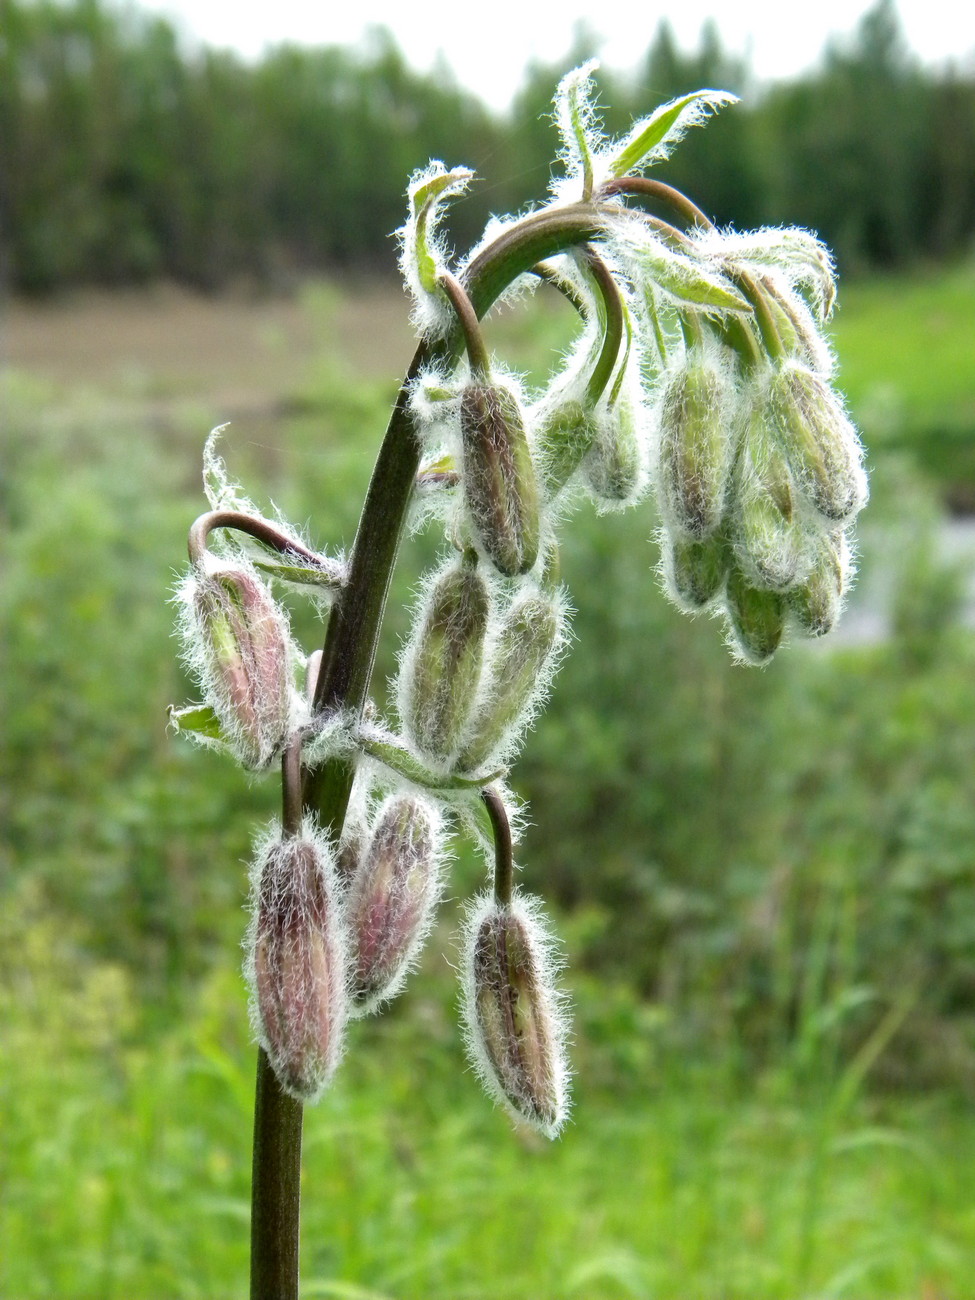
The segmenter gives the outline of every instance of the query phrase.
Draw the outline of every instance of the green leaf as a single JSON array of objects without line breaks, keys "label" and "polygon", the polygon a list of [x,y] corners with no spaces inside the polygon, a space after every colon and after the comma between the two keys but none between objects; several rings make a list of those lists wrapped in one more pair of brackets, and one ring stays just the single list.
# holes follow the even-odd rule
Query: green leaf
[{"label": "green leaf", "polygon": [[337,574],[338,565],[328,568],[303,562],[295,557],[287,560],[253,559],[255,567],[271,576],[290,583],[323,587],[337,594],[343,585]]},{"label": "green leaf", "polygon": [[[474,174],[470,169],[461,167],[450,170],[426,171],[410,188],[409,195],[412,217],[412,235],[417,274],[424,291],[436,293],[439,268],[431,238],[437,219],[437,210],[441,199],[457,195],[463,191]],[[443,164],[435,163],[430,168],[442,168]],[[406,237],[410,238],[409,226]]]},{"label": "green leaf", "polygon": [[730,280],[712,268],[668,247],[662,240],[643,233],[643,237],[632,245],[635,256],[646,275],[667,295],[681,305],[713,310],[750,313],[753,309]]},{"label": "green leaf", "polygon": [[170,725],[177,731],[210,740],[225,742],[226,738],[218,718],[210,706],[201,704],[194,704],[178,709],[170,705],[168,711]]},{"label": "green leaf", "polygon": [[726,104],[737,102],[738,97],[729,92],[707,89],[703,89],[683,96],[658,107],[650,117],[635,124],[630,133],[609,165],[609,174],[615,178],[638,171],[641,167],[665,159],[688,128],[705,120],[709,110],[714,111]]},{"label": "green leaf", "polygon": [[598,66],[598,61],[594,59],[567,74],[560,83],[556,95],[556,117],[565,150],[569,158],[577,157],[581,166],[583,178],[583,199],[587,200],[592,196],[594,167],[590,136],[593,113],[591,100],[592,86],[591,75]]},{"label": "green leaf", "polygon": [[361,733],[358,738],[358,746],[366,754],[418,786],[437,791],[448,791],[479,790],[495,781],[504,773],[500,770],[480,776],[466,776],[433,772],[395,738],[383,733],[370,731]]}]

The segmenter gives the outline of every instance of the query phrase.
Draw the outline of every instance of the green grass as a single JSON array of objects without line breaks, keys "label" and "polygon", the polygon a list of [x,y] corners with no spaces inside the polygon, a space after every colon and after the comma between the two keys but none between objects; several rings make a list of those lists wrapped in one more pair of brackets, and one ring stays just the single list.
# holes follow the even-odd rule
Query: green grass
[{"label": "green grass", "polygon": [[[407,995],[383,1020],[354,1027],[337,1085],[307,1117],[304,1183],[304,1297],[456,1300],[968,1300],[975,1247],[975,1115],[960,1089],[972,1080],[971,661],[959,630],[911,569],[908,634],[871,654],[792,651],[762,676],[729,670],[712,627],[688,624],[663,607],[651,573],[650,516],[580,521],[577,546],[566,551],[580,639],[518,774],[536,780],[524,864],[534,887],[572,897],[571,848],[617,892],[560,918],[575,998],[576,1114],[555,1146],[518,1132],[485,1099],[463,1060],[445,935],[439,933]],[[275,793],[165,735],[165,703],[183,698],[165,603],[188,523],[200,508],[199,451],[206,428],[225,414],[198,395],[166,411],[112,403],[98,387],[61,394],[22,379],[4,390],[9,475],[3,498],[9,692],[5,734],[13,870],[0,879],[0,1290],[5,1300],[230,1300],[246,1293],[254,1049],[248,1041],[238,945],[249,829],[276,807]],[[234,424],[226,446],[233,470],[332,545],[349,541],[384,412],[384,392],[339,381],[335,361],[308,379],[294,419]],[[907,363],[924,309],[972,330],[971,286],[958,271],[924,283],[850,286],[836,336],[856,410],[869,410],[872,347],[879,384],[900,384],[916,430],[936,429],[970,392],[973,346],[936,378]],[[557,301],[541,321],[517,312],[498,326],[499,346],[544,364],[567,317]],[[408,618],[401,607],[419,568],[416,549],[405,551],[381,676]],[[890,1041],[870,1036],[914,989],[920,1001]],[[873,508],[904,513],[917,493],[892,494],[877,473]],[[478,867],[461,860],[451,882],[455,898],[470,895]],[[642,705],[634,692],[634,663],[653,684]],[[884,339],[902,339],[902,362],[887,365]],[[640,1001],[625,982],[640,978],[657,999]],[[321,631],[306,618],[298,629],[309,646]],[[809,749],[801,765],[785,749],[797,739]],[[885,1049],[870,1073],[871,1042]]]},{"label": "green grass", "polygon": [[[306,1118],[303,1233],[303,1296],[371,1300],[571,1300],[695,1300],[778,1300],[791,1296],[965,1300],[975,1235],[975,1116],[954,1098],[842,1101],[827,1075],[801,1083],[785,1068],[745,1081],[726,1065],[687,1059],[660,1043],[647,1072],[613,1072],[581,1041],[575,1120],[556,1145],[518,1131],[486,1102],[463,1061],[444,961],[431,957],[402,1005],[384,1021],[356,1027],[338,1083]],[[19,976],[5,1007],[0,1293],[11,1300],[204,1300],[232,1300],[246,1289],[249,1148],[253,1053],[246,1040],[244,998],[230,952],[223,971],[202,983],[178,1026],[164,1030],[129,1000],[121,971],[76,960],[47,922],[32,920]],[[582,988],[582,1017],[598,1014],[593,988]]]},{"label": "green grass", "polygon": [[839,381],[863,430],[873,455],[888,449],[905,449],[937,480],[950,504],[975,509],[975,263],[909,278],[881,279],[841,285],[840,309],[831,328],[840,365]]}]

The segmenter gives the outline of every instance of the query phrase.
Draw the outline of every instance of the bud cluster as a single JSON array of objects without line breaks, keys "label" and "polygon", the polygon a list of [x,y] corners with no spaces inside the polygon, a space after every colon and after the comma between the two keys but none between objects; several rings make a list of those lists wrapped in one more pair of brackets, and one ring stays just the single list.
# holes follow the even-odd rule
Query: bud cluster
[{"label": "bud cluster", "polygon": [[429,580],[415,615],[413,636],[403,652],[398,680],[399,711],[409,743],[434,768],[471,774],[495,768],[514,747],[547,689],[564,639],[565,603],[560,591],[530,580],[518,582],[513,596],[501,591],[493,578],[485,575],[481,564],[469,553],[457,560],[448,560]]},{"label": "bud cluster", "polygon": [[804,635],[823,635],[835,623],[850,576],[850,549],[846,530],[866,499],[866,484],[859,441],[838,400],[823,377],[795,358],[787,358],[749,374],[712,349],[711,359],[691,354],[663,379],[660,396],[657,476],[662,522],[661,536],[667,589],[678,604],[691,611],[720,605],[726,614],[732,648],[744,661],[761,664],[773,655],[788,624]]},{"label": "bud cluster", "polygon": [[[176,725],[258,771],[283,756],[284,828],[259,847],[254,868],[247,964],[255,1031],[284,1089],[302,1101],[316,1098],[336,1067],[346,1019],[369,1014],[398,993],[420,949],[441,892],[445,812],[475,827],[486,814],[496,848],[494,889],[474,905],[464,926],[463,1009],[472,1061],[490,1092],[518,1117],[554,1137],[567,1115],[566,1033],[550,940],[538,907],[514,890],[512,837],[502,771],[546,694],[567,637],[567,598],[558,584],[558,536],[575,499],[585,494],[601,512],[655,497],[665,586],[679,607],[722,613],[736,658],[764,665],[788,630],[821,637],[838,617],[852,571],[850,530],[867,494],[860,442],[831,381],[832,359],[822,331],[836,296],[831,256],[817,238],[799,229],[719,232],[686,196],[642,173],[668,157],[685,132],[735,97],[705,89],[664,104],[615,142],[603,136],[593,104],[591,62],[564,78],[555,103],[566,171],[544,208],[492,224],[455,276],[438,231],[444,203],[463,192],[473,173],[434,162],[411,182],[400,256],[422,345],[389,429],[393,458],[381,457],[350,563],[315,554],[288,524],[263,519],[228,475],[211,436],[203,460],[210,511],[190,529],[191,570],[177,594],[186,659],[205,699],[172,715]],[[365,692],[410,481],[415,515],[443,521],[449,553],[423,581],[395,687],[402,737],[380,725]],[[547,387],[531,394],[493,360],[482,335],[479,312],[529,286],[551,284],[579,311],[580,335]],[[291,641],[288,618],[262,575],[306,593],[318,606],[338,602],[323,653],[306,658]],[[308,809],[320,806],[337,825],[337,843],[324,838]],[[675,225],[643,210],[640,199],[673,213]],[[296,663],[307,665],[302,696],[293,681]]]}]

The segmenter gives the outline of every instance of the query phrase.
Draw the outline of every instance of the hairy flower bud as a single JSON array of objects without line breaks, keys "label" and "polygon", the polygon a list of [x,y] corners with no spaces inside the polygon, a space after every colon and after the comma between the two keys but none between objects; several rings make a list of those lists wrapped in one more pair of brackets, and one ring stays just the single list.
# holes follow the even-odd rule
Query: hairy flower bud
[{"label": "hairy flower bud", "polygon": [[548,684],[553,656],[558,645],[562,626],[562,609],[556,594],[533,591],[514,602],[506,615],[492,649],[489,671],[483,684],[471,728],[461,748],[457,765],[464,771],[477,771],[494,758],[529,719],[533,708]]},{"label": "hairy flower bud", "polygon": [[805,580],[788,593],[787,598],[789,612],[798,630],[807,636],[817,637],[829,633],[839,617],[850,570],[849,549],[845,535],[840,531],[833,533],[823,533],[817,539],[814,560]]},{"label": "hairy flower bud", "polygon": [[478,543],[499,573],[513,577],[530,571],[538,555],[540,525],[538,487],[520,407],[513,391],[498,384],[471,381],[461,394],[460,413],[465,498]]},{"label": "hairy flower bud", "polygon": [[215,564],[206,569],[199,565],[182,589],[188,612],[185,628],[191,664],[241,763],[256,770],[268,766],[288,737],[291,718],[291,670],[287,627],[284,615],[264,583],[249,568]]},{"label": "hairy flower bud", "polygon": [[527,1121],[548,1137],[555,1137],[565,1122],[567,1111],[567,1069],[564,1050],[564,1027],[558,995],[553,986],[550,940],[540,926],[535,913],[518,897],[507,907],[488,896],[468,919],[463,967],[464,1011],[471,1059],[487,1090],[516,1116]]},{"label": "hairy flower bud", "polygon": [[573,397],[561,402],[544,415],[537,429],[536,441],[541,477],[546,495],[550,500],[559,493],[579,468],[592,445],[596,434],[596,425],[591,409],[583,402]]},{"label": "hairy flower bud", "polygon": [[727,607],[734,648],[743,659],[752,664],[761,665],[769,661],[779,646],[783,634],[785,605],[783,596],[778,592],[756,589],[740,569],[734,568],[729,577],[726,592]]},{"label": "hairy flower bud", "polygon": [[372,835],[349,890],[345,908],[350,934],[353,1014],[365,1015],[397,993],[426,934],[440,886],[437,852],[439,819],[434,805],[415,797],[393,797],[380,809]]},{"label": "hairy flower bud", "polygon": [[849,521],[864,505],[867,495],[866,477],[861,464],[861,447],[855,430],[845,414],[836,395],[822,377],[796,363],[784,363],[774,372],[767,395],[765,418],[788,460],[798,488],[818,513],[833,523]]},{"label": "hairy flower bud", "polygon": [[809,562],[806,531],[798,517],[791,473],[785,458],[765,425],[761,411],[753,411],[736,473],[734,523],[734,532],[740,564],[757,587],[776,590],[787,590],[800,580]]},{"label": "hairy flower bud", "polygon": [[678,606],[691,613],[702,610],[723,592],[730,561],[730,550],[724,538],[718,534],[700,541],[680,536],[666,538],[663,543],[664,572],[668,593]]},{"label": "hairy flower bud", "polygon": [[400,711],[410,739],[424,755],[445,762],[459,744],[471,712],[480,677],[489,610],[489,594],[475,557],[465,557],[460,563],[453,563],[437,576],[429,592],[418,637],[404,659],[400,682]]},{"label": "hairy flower bud", "polygon": [[626,398],[621,398],[610,408],[599,412],[593,444],[583,463],[586,484],[597,501],[620,507],[632,502],[639,494],[644,482],[644,454],[633,406]]},{"label": "hairy flower bud", "polygon": [[256,1034],[284,1090],[302,1101],[314,1101],[328,1082],[340,1058],[347,999],[344,941],[336,906],[331,854],[325,841],[307,826],[301,836],[272,841],[259,856],[253,875],[254,915],[249,932],[246,971],[252,990],[252,1018]]},{"label": "hairy flower bud", "polygon": [[729,427],[727,386],[721,373],[706,361],[696,361],[672,376],[662,394],[660,412],[659,482],[663,512],[675,527],[692,537],[701,539],[713,533],[721,522],[725,506],[725,493],[731,459],[732,441]]}]

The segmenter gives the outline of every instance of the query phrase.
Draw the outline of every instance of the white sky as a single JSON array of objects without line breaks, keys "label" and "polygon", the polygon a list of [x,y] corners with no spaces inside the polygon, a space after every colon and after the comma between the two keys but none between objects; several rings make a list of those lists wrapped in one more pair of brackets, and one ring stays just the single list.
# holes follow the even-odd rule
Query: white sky
[{"label": "white sky", "polygon": [[[716,18],[726,50],[748,56],[752,70],[762,80],[792,76],[814,64],[830,36],[850,34],[874,0],[819,0],[801,5],[792,0],[705,0],[704,5],[659,6],[636,0],[595,0],[586,7],[578,0],[426,0],[373,0],[360,6],[339,0],[277,0],[248,6],[237,0],[139,0],[139,6],[165,12],[188,34],[213,45],[233,47],[248,57],[258,57],[267,44],[288,41],[306,44],[354,44],[371,23],[388,26],[413,67],[430,70],[441,50],[461,84],[495,107],[504,107],[518,88],[525,65],[534,58],[553,63],[569,52],[576,23],[581,21],[606,39],[600,53],[604,65],[623,71],[632,67],[648,48],[662,16],[667,16],[682,49],[697,50],[701,26],[708,17]],[[908,43],[925,63],[942,63],[950,59],[975,67],[975,6],[968,0],[898,0],[897,11]]]}]

